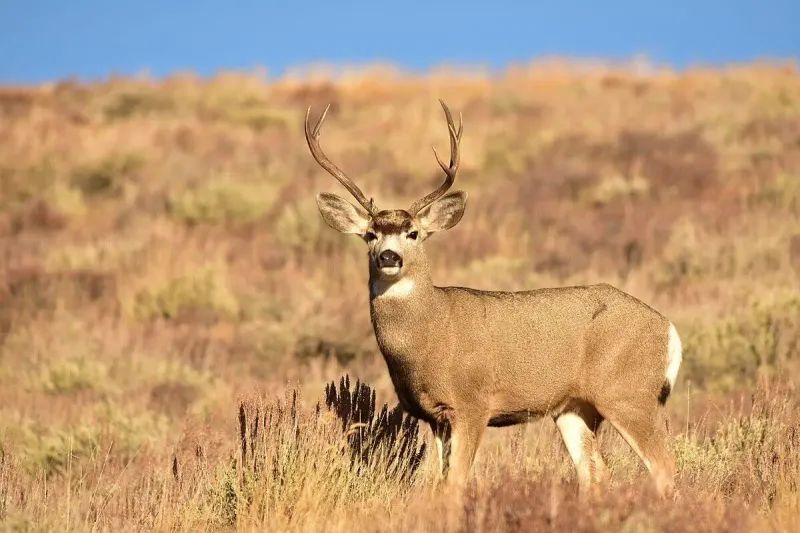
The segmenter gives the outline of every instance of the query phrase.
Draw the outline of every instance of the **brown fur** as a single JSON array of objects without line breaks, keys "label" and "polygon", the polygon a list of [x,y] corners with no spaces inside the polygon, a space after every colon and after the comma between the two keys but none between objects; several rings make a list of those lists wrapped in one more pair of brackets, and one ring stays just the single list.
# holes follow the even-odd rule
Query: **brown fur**
[{"label": "brown fur", "polygon": [[[517,292],[482,291],[461,287],[435,287],[422,243],[434,233],[449,229],[461,220],[468,196],[461,190],[440,197],[414,215],[402,210],[366,213],[335,195],[321,192],[316,199],[325,221],[340,232],[360,234],[369,245],[370,309],[374,332],[400,402],[406,411],[430,424],[441,450],[441,471],[445,478],[461,482],[466,478],[485,427],[515,425],[544,415],[554,418],[576,464],[582,487],[605,481],[607,472],[596,443],[596,433],[603,420],[608,420],[639,455],[654,478],[659,491],[666,494],[672,487],[673,463],[666,447],[662,408],[670,389],[667,374],[670,322],[646,304],[607,284],[542,289]],[[381,254],[389,250],[402,259],[402,267],[382,267]]]}]

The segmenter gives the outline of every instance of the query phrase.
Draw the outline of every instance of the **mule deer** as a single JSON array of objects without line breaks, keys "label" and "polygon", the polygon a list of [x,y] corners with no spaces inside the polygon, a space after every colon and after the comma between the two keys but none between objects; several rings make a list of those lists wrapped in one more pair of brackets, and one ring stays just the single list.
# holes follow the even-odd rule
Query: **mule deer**
[{"label": "mule deer", "polygon": [[447,105],[441,100],[449,132],[451,155],[449,166],[432,150],[445,175],[444,183],[405,210],[379,210],[345,174],[324,155],[318,142],[327,107],[312,130],[309,125],[310,107],[305,118],[305,134],[310,151],[319,165],[332,175],[357,199],[360,208],[337,195],[323,192],[315,196],[324,221],[338,232],[359,235],[368,245],[370,315],[375,335],[402,408],[431,426],[437,445],[441,477],[449,482],[466,480],[485,427],[513,426],[545,415],[553,418],[576,468],[582,490],[607,480],[607,470],[598,449],[596,435],[601,422],[607,420],[638,455],[650,473],[660,494],[665,495],[673,489],[674,462],[667,448],[663,407],[675,384],[682,357],[681,341],[672,322],[644,303],[609,284],[505,292],[434,286],[423,243],[434,233],[450,229],[462,219],[468,194],[463,191],[448,192],[456,177],[463,124],[461,115],[457,130]]}]

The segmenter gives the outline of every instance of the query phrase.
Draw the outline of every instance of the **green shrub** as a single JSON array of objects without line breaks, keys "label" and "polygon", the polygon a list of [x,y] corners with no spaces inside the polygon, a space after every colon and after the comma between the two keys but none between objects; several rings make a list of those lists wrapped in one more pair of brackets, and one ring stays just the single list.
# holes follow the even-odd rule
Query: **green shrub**
[{"label": "green shrub", "polygon": [[616,174],[603,178],[591,191],[590,198],[593,203],[600,204],[606,204],[614,201],[618,199],[627,199],[642,195],[648,191],[650,186],[649,182],[643,177],[636,175],[629,177]]},{"label": "green shrub", "polygon": [[27,420],[15,428],[20,434],[18,441],[18,455],[29,472],[43,472],[46,476],[67,474],[68,469],[77,474],[90,462],[102,461],[97,454],[113,446],[116,456],[124,460],[130,459],[138,453],[144,445],[163,441],[170,429],[166,417],[149,412],[137,414],[117,404],[104,402],[85,409],[82,418],[76,423],[63,427],[43,426]]},{"label": "green shrub", "polygon": [[165,93],[152,90],[125,90],[111,95],[103,107],[102,114],[106,121],[111,122],[122,120],[138,115],[144,115],[162,113],[174,111],[176,107],[175,102]]},{"label": "green shrub", "polygon": [[146,319],[157,317],[176,318],[184,312],[195,310],[207,310],[226,317],[237,317],[240,311],[238,300],[229,288],[226,270],[217,263],[209,263],[172,279],[162,286],[145,288],[136,294],[133,309],[134,315]]},{"label": "green shrub", "polygon": [[762,189],[757,192],[755,197],[758,202],[769,206],[773,208],[785,209],[795,213],[800,213],[800,175],[795,175],[787,173],[779,173]]},{"label": "green shrub", "polygon": [[226,180],[213,180],[197,188],[188,190],[172,195],[168,200],[168,210],[171,216],[177,219],[190,224],[203,223],[217,223],[239,221],[251,221],[259,218],[271,209],[277,194],[277,188],[273,183],[252,184],[242,183]]},{"label": "green shrub", "polygon": [[50,394],[66,394],[79,391],[96,389],[102,387],[103,381],[107,373],[107,367],[101,362],[84,358],[75,358],[73,359],[57,359],[41,370],[41,382],[43,390]]},{"label": "green shrub", "polygon": [[124,193],[126,185],[125,179],[140,169],[144,163],[142,157],[136,154],[128,153],[110,154],[100,159],[84,163],[75,169],[72,173],[72,185],[80,190],[87,196],[118,196]]},{"label": "green shrub", "polygon": [[751,412],[738,414],[727,418],[708,435],[700,435],[695,431],[678,435],[674,443],[676,466],[682,481],[692,485],[701,485],[711,488],[723,496],[743,498],[746,503],[752,502],[765,511],[772,505],[782,484],[789,480],[789,490],[798,491],[797,476],[800,472],[800,426],[792,425],[791,413],[797,406],[796,392],[784,383],[762,381],[753,394],[753,404]]},{"label": "green shrub", "polygon": [[800,345],[800,326],[796,318],[800,315],[800,295],[790,295],[776,303],[757,300],[745,307],[736,315],[692,322],[683,328],[685,356],[682,374],[699,387],[719,392],[725,392],[754,384],[759,375],[775,373],[792,359],[797,358]]}]

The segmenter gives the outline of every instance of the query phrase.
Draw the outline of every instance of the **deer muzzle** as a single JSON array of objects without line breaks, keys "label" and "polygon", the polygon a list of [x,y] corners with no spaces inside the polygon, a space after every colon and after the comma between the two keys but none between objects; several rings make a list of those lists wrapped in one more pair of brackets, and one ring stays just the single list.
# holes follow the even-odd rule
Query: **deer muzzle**
[{"label": "deer muzzle", "polygon": [[389,273],[396,273],[402,268],[403,262],[402,257],[397,253],[392,250],[383,250],[378,256],[376,260],[376,266],[382,271]]}]

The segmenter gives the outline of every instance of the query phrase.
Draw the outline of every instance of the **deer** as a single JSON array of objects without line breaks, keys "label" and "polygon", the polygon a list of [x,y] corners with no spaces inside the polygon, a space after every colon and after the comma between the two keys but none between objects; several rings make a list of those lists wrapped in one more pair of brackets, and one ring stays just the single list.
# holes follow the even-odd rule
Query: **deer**
[{"label": "deer", "polygon": [[448,127],[451,157],[447,166],[432,145],[434,155],[445,176],[440,186],[405,209],[381,210],[321,151],[319,133],[330,106],[326,107],[313,128],[309,127],[310,106],[305,117],[305,139],[316,162],[347,189],[359,206],[335,194],[320,191],[315,199],[324,223],[340,233],[358,235],[368,246],[370,320],[378,344],[402,410],[430,426],[438,454],[438,479],[446,485],[462,485],[468,478],[485,428],[522,424],[544,417],[552,418],[574,465],[580,493],[606,485],[610,476],[599,450],[597,435],[602,422],[608,421],[641,460],[661,498],[674,492],[674,460],[668,448],[668,428],[663,409],[675,385],[682,358],[682,343],[675,326],[666,317],[637,298],[609,284],[538,288],[521,291],[493,291],[433,284],[430,264],[423,245],[432,235],[456,227],[466,211],[467,191],[450,191],[459,168],[463,118],[460,112],[457,130],[449,107],[439,98]]}]

